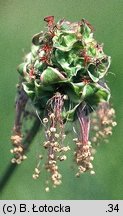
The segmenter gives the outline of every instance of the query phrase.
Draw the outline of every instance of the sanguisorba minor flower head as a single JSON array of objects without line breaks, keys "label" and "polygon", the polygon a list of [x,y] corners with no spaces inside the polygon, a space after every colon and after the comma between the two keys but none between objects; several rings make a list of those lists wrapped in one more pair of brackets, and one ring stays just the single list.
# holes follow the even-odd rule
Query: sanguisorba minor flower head
[{"label": "sanguisorba minor flower head", "polygon": [[[109,103],[110,95],[110,90],[104,80],[110,66],[111,57],[106,55],[103,51],[103,45],[98,43],[93,36],[93,28],[89,22],[84,19],[78,22],[71,22],[63,19],[56,23],[53,16],[49,16],[44,18],[48,28],[33,36],[32,43],[31,52],[25,56],[24,62],[17,68],[20,75],[20,80],[18,86],[18,93],[16,103],[16,114],[13,137],[11,137],[14,147],[10,152],[14,153],[13,163],[21,163],[26,157],[24,154],[24,147],[22,143],[24,135],[22,135],[22,124],[24,117],[28,115],[32,116],[37,114],[45,128],[46,140],[43,144],[44,147],[47,151],[47,161],[45,164],[46,169],[51,173],[51,178],[54,186],[59,185],[62,177],[59,171],[57,161],[63,161],[67,158],[66,153],[71,146],[65,146],[65,131],[64,127],[67,122],[78,122],[79,128],[79,132],[77,131],[73,144],[77,147],[73,155],[77,165],[78,165],[78,170],[75,176],[80,176],[80,174],[88,170],[89,170],[92,175],[94,172],[92,163],[95,143],[99,143],[100,139],[112,134],[112,127],[117,124],[113,120],[115,113],[114,109],[110,107]],[[36,167],[33,176],[34,179],[38,178],[40,173],[39,162]],[[29,104],[33,104],[35,112],[30,111]],[[28,113],[26,110],[28,106]]]}]

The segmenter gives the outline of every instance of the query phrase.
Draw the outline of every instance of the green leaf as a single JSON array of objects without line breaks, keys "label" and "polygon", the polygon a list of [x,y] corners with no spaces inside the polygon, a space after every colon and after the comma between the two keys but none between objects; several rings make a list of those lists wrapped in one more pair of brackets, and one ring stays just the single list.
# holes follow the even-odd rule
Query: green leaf
[{"label": "green leaf", "polygon": [[67,94],[70,100],[71,101],[76,104],[80,103],[83,99],[82,96],[82,92],[85,84],[81,82],[82,83],[73,83],[69,81],[63,81],[65,82],[60,82],[62,85],[63,91],[64,89],[65,94]]},{"label": "green leaf", "polygon": [[84,88],[83,89],[82,95],[84,99],[88,97],[93,96],[96,90],[96,87],[92,84],[85,84]]},{"label": "green leaf", "polygon": [[33,57],[37,57],[37,53],[39,49],[39,46],[32,45],[31,50]]},{"label": "green leaf", "polygon": [[61,21],[59,21],[61,22],[57,24],[60,25],[60,31],[64,33],[76,33],[80,32],[80,26],[81,26],[79,22],[71,22],[63,20]]},{"label": "green leaf", "polygon": [[76,34],[70,33],[72,34],[65,33],[61,33],[53,37],[53,47],[57,48],[58,49],[63,51],[67,51],[71,50],[71,49],[75,42],[77,42],[77,39]]},{"label": "green leaf", "polygon": [[94,88],[95,90],[93,94],[87,96],[85,99],[91,106],[97,106],[100,102],[104,102],[104,101],[108,102],[110,98],[110,94],[109,89],[106,88],[101,86],[100,84],[96,83],[95,84],[91,84]]},{"label": "green leaf", "polygon": [[99,72],[99,77],[100,79],[104,77],[104,76],[107,72],[110,66],[111,62],[111,58],[109,55],[106,59],[102,59],[102,63],[98,65],[97,70],[98,74]]},{"label": "green leaf", "polygon": [[46,70],[46,64],[43,62],[39,62],[39,60],[36,60],[34,64],[34,68],[42,73],[44,70],[45,68]]},{"label": "green leaf", "polygon": [[82,58],[79,57],[77,53],[73,50],[72,50],[68,52],[64,52],[60,50],[56,50],[55,52],[55,56],[58,63],[59,63],[66,73],[68,78],[72,78],[71,77],[76,75],[79,70],[83,68],[83,62]]},{"label": "green leaf", "polygon": [[[72,23],[67,21],[67,23],[64,19],[60,25],[60,29],[63,33],[64,32],[70,33],[71,31],[71,25]],[[73,29],[72,28],[72,30],[73,30]]]},{"label": "green leaf", "polygon": [[74,121],[75,119],[76,111],[77,107],[81,104],[78,104],[76,105],[71,109],[67,111],[65,109],[65,112],[64,110],[62,114],[64,119],[68,121]]},{"label": "green leaf", "polygon": [[94,45],[96,45],[94,44],[92,45],[90,45],[87,50],[87,55],[94,57],[96,56],[96,49]]},{"label": "green leaf", "polygon": [[98,84],[96,84],[96,86],[98,89],[95,95],[98,99],[99,102],[107,101],[108,102],[110,98],[110,93],[109,89],[107,89],[103,87]]},{"label": "green leaf", "polygon": [[31,51],[30,53],[28,53],[25,57],[25,62],[27,62],[29,64],[33,64],[35,60],[34,56],[33,55]]},{"label": "green leaf", "polygon": [[17,70],[22,77],[23,75],[23,73],[26,69],[27,63],[21,63],[17,68]]},{"label": "green leaf", "polygon": [[56,83],[60,81],[65,80],[65,77],[56,69],[51,67],[47,67],[47,69],[42,72],[44,73],[42,73],[40,78],[42,83],[45,85],[50,85]]},{"label": "green leaf", "polygon": [[84,26],[84,30],[83,37],[85,38],[89,38],[91,34],[91,30],[87,24],[85,22]]},{"label": "green leaf", "polygon": [[45,86],[39,81],[41,80],[36,80],[34,81],[35,87],[35,100],[36,98],[35,102],[38,101],[39,101],[37,105],[40,107],[38,108],[43,107],[45,108],[45,106],[48,100],[53,96],[54,88],[51,86]]},{"label": "green leaf", "polygon": [[89,76],[94,82],[98,82],[99,80],[99,74],[97,70],[95,65],[91,63],[90,63],[87,70]]},{"label": "green leaf", "polygon": [[98,82],[99,80],[100,79],[104,77],[108,70],[110,66],[111,61],[111,57],[109,56],[105,59],[99,60],[102,62],[97,66],[94,64],[90,63],[88,66],[88,67],[87,71],[90,77],[94,82]]},{"label": "green leaf", "polygon": [[35,34],[32,39],[32,43],[37,46],[40,45],[40,41],[43,36],[43,32],[41,32],[36,34]]},{"label": "green leaf", "polygon": [[36,80],[34,81],[35,87],[35,91],[37,96],[42,96],[42,95],[46,96],[47,92],[53,92],[54,90],[53,86],[48,85],[48,86],[43,85],[40,80]]},{"label": "green leaf", "polygon": [[35,87],[33,82],[28,83],[30,82],[23,82],[22,85],[24,90],[31,99],[34,99],[35,93]]}]

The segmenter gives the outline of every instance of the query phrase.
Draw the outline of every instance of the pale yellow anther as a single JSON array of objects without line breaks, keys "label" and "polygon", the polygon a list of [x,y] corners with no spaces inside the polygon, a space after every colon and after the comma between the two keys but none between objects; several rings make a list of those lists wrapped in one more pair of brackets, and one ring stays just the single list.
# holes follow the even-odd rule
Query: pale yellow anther
[{"label": "pale yellow anther", "polygon": [[22,160],[21,159],[17,159],[16,162],[17,164],[21,164]]},{"label": "pale yellow anther", "polygon": [[89,164],[89,169],[92,169],[93,167],[93,166],[90,162]]},{"label": "pale yellow anther", "polygon": [[61,156],[59,157],[60,161],[63,161],[67,159],[66,155]]},{"label": "pale yellow anther", "polygon": [[12,148],[10,151],[10,153],[12,153],[13,155],[14,152]]},{"label": "pale yellow anther", "polygon": [[91,170],[90,173],[91,175],[95,175],[95,171]]},{"label": "pale yellow anther", "polygon": [[36,175],[34,173],[32,176],[33,179],[37,179]]},{"label": "pale yellow anther", "polygon": [[26,160],[27,158],[27,156],[25,155],[23,155],[23,160]]},{"label": "pale yellow anther", "polygon": [[35,172],[36,174],[40,174],[40,170],[37,168],[35,168]]},{"label": "pale yellow anther", "polygon": [[43,121],[44,125],[46,123],[48,123],[48,118],[44,118]]},{"label": "pale yellow anther", "polygon": [[115,122],[116,121],[112,122],[112,126],[114,127],[118,124]]},{"label": "pale yellow anther", "polygon": [[73,140],[74,142],[78,142],[78,138],[74,138]]},{"label": "pale yellow anther", "polygon": [[12,158],[11,161],[11,163],[16,163],[16,159],[14,158]]},{"label": "pale yellow anther", "polygon": [[68,100],[68,96],[66,95],[64,95],[63,98],[64,100]]},{"label": "pale yellow anther", "polygon": [[51,118],[55,118],[55,117],[54,113],[51,113],[49,117]]},{"label": "pale yellow anther", "polygon": [[66,138],[66,134],[63,134],[62,137],[64,140]]},{"label": "pale yellow anther", "polygon": [[45,190],[47,192],[51,191],[50,190],[49,187],[46,187]]},{"label": "pale yellow anther", "polygon": [[55,132],[56,132],[56,128],[55,127],[51,127],[50,130],[52,133]]},{"label": "pale yellow anther", "polygon": [[20,146],[19,145],[18,150],[19,152],[23,152],[23,148]]},{"label": "pale yellow anther", "polygon": [[58,138],[59,138],[59,134],[55,133],[55,137]]}]

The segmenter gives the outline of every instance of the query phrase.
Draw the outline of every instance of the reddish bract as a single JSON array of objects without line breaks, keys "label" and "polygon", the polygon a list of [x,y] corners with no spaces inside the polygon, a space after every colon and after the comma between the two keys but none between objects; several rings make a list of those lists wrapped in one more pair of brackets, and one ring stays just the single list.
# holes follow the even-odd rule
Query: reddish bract
[{"label": "reddish bract", "polygon": [[44,56],[40,58],[41,61],[47,63],[48,65],[48,60],[47,56]]},{"label": "reddish bract", "polygon": [[89,84],[90,82],[91,81],[87,79],[83,79],[83,81],[85,84]]},{"label": "reddish bract", "polygon": [[29,77],[32,79],[35,79],[34,69],[32,69],[34,68],[30,69],[29,73]]},{"label": "reddish bract", "polygon": [[52,47],[47,44],[46,44],[42,47],[42,51],[43,49],[46,53],[47,52],[51,51],[52,48],[50,48]]},{"label": "reddish bract", "polygon": [[49,33],[52,38],[55,36],[55,33],[52,31],[49,32]]},{"label": "reddish bract", "polygon": [[84,57],[84,66],[87,66],[85,65],[91,61],[91,57],[86,54],[86,50],[85,50],[81,52],[81,56]]},{"label": "reddish bract", "polygon": [[90,28],[93,33],[94,29],[94,28],[87,20],[83,19],[83,22],[87,24],[86,25]]},{"label": "reddish bract", "polygon": [[91,58],[88,56],[84,56],[84,66],[86,66],[86,64],[90,62]]},{"label": "reddish bract", "polygon": [[49,27],[53,25],[54,23],[54,16],[48,16],[44,18],[44,21],[46,21]]}]

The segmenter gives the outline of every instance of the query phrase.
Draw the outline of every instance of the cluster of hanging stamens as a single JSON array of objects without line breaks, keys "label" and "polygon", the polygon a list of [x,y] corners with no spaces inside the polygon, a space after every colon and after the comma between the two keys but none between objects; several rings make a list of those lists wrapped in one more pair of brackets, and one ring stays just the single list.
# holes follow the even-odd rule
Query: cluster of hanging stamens
[{"label": "cluster of hanging stamens", "polygon": [[[67,158],[64,152],[68,151],[70,149],[69,146],[65,147],[63,143],[64,138],[65,140],[64,126],[62,116],[62,112],[64,101],[63,95],[61,95],[58,91],[48,102],[47,106],[48,110],[48,120],[46,130],[46,137],[47,141],[45,143],[44,141],[44,146],[48,151],[48,161],[46,165],[46,169],[51,173],[51,178],[54,186],[61,184],[61,179],[62,177],[59,171],[57,163],[57,160],[62,161],[66,160]],[[45,119],[42,120],[45,121]]]},{"label": "cluster of hanging stamens", "polygon": [[21,131],[22,120],[25,108],[27,101],[27,96],[23,90],[21,85],[19,85],[17,86],[18,90],[18,97],[16,101],[16,113],[15,122],[13,130],[13,135],[11,136],[11,140],[13,145],[13,149],[10,150],[10,151],[14,156],[11,161],[13,163],[21,164],[22,161],[26,159],[27,159],[26,155],[24,155],[24,147],[22,141],[23,141],[23,137]]},{"label": "cluster of hanging stamens", "polygon": [[22,143],[22,137],[21,132],[14,131],[14,135],[11,136],[11,140],[14,148],[10,150],[10,151],[14,156],[11,161],[13,163],[21,164],[22,161],[26,159],[27,159],[26,155],[24,155],[24,147]]},{"label": "cluster of hanging stamens", "polygon": [[[108,103],[104,102],[103,102],[101,103],[100,103],[96,111],[95,111],[91,114],[89,112],[87,104],[83,105],[80,106],[77,112],[78,119],[80,124],[80,137],[78,138],[73,139],[73,140],[76,144],[77,148],[75,154],[75,159],[78,166],[78,171],[76,175],[78,178],[80,174],[88,170],[90,170],[90,174],[95,174],[93,167],[92,162],[94,158],[95,151],[94,146],[92,149],[91,142],[94,144],[94,143],[99,144],[102,140],[106,142],[108,141],[107,136],[112,135],[112,129],[118,124],[114,121],[115,117],[115,110],[112,108],[110,108]],[[91,137],[89,142],[89,140],[90,123],[91,123]],[[91,121],[90,122],[90,117],[91,117]]]},{"label": "cluster of hanging stamens", "polygon": [[[94,148],[92,148],[91,143],[99,143],[101,139],[106,140],[107,136],[112,134],[112,128],[117,125],[114,120],[115,116],[115,110],[109,107],[109,104],[105,102],[100,103],[96,111],[91,114],[90,109],[87,103],[83,101],[77,109],[77,117],[80,127],[80,131],[78,137],[73,139],[76,145],[76,151],[74,152],[75,160],[78,166],[78,170],[75,176],[79,177],[83,172],[85,172],[89,170],[91,174],[95,174],[93,167],[92,162],[94,158],[93,156],[95,152]],[[58,92],[56,92],[52,98],[48,100],[46,108],[46,114],[42,121],[45,128],[46,140],[42,146],[48,151],[47,161],[44,166],[51,175],[52,182],[54,187],[62,183],[62,176],[59,170],[58,161],[64,161],[68,158],[65,153],[71,148],[68,146],[64,146],[64,140],[66,136],[65,134],[63,117],[62,115],[64,107],[64,101],[69,99],[68,97]],[[19,97],[16,103],[16,109],[18,114],[16,116],[15,125],[13,131],[14,132],[11,138],[14,148],[10,150],[13,155],[14,153],[14,158],[12,158],[11,162],[19,164],[27,158],[24,154],[23,138],[21,134],[21,123],[22,115],[24,112],[27,100],[23,91],[20,88]],[[43,159],[42,155],[39,155],[39,160],[37,165],[34,170],[33,179],[37,179],[40,175],[40,170],[41,160]],[[89,142],[90,122],[91,124],[91,137]],[[48,193],[49,187],[44,188]],[[91,121],[89,120],[91,116]]]},{"label": "cluster of hanging stamens", "polygon": [[91,170],[90,171],[91,174],[95,174],[94,169],[93,171],[93,166],[91,162],[92,160],[93,162],[94,157],[92,155],[91,148],[92,150],[91,144],[88,140],[88,144],[87,142],[85,146],[80,140],[76,140],[78,141],[75,140],[76,143],[77,149],[75,153],[75,157],[77,165],[78,165],[78,172],[76,174],[77,177],[81,176],[79,175],[87,171],[87,170]]},{"label": "cluster of hanging stamens", "polygon": [[51,177],[53,184],[54,187],[61,184],[62,182],[61,180],[62,176],[59,171],[59,167],[58,166],[57,161],[64,161],[68,158],[67,157],[64,153],[71,149],[68,147],[70,146],[64,146],[64,142],[63,142],[66,136],[64,132],[64,125],[62,115],[62,111],[65,97],[58,92],[56,92],[56,94],[48,101],[47,106],[47,118],[46,116],[43,120],[43,123],[45,127],[46,140],[43,145],[46,150],[47,148],[48,156],[47,161],[45,166],[47,170],[47,171],[51,173]]},{"label": "cluster of hanging stamens", "polygon": [[89,140],[90,121],[90,117],[88,112],[89,110],[87,105],[86,104],[82,104],[78,109],[77,114],[80,126],[80,136],[77,138],[76,138],[72,140],[76,143],[75,160],[78,166],[78,173],[77,171],[76,176],[79,177],[82,173],[87,171],[89,169],[91,174],[95,174],[94,170],[93,172],[93,166],[91,162],[94,158],[92,155],[92,151],[91,142]]},{"label": "cluster of hanging stamens", "polygon": [[91,123],[92,127],[91,130],[92,132],[91,141],[96,144],[99,144],[102,139],[106,142],[108,142],[107,136],[113,135],[112,134],[112,130],[117,124],[115,120],[115,110],[112,108],[110,108],[109,104],[105,102],[106,103],[100,103],[98,107],[97,112],[95,112],[92,114]]}]

